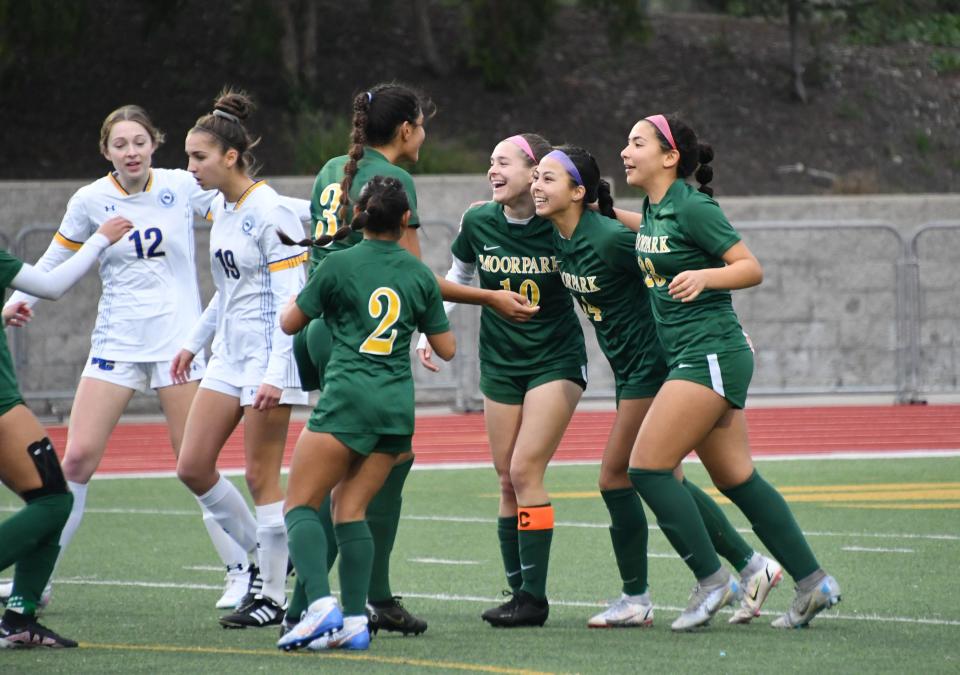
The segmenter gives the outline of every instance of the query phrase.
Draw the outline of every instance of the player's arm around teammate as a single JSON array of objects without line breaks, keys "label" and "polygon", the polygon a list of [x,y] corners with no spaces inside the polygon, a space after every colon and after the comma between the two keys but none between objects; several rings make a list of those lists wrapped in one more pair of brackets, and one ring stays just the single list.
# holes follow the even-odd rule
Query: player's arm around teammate
[{"label": "player's arm around teammate", "polygon": [[[651,625],[654,611],[647,589],[647,523],[641,502],[628,477],[629,456],[641,424],[668,371],[650,310],[649,295],[635,256],[636,234],[615,220],[625,212],[614,208],[608,184],[602,181],[594,158],[580,147],[562,146],[541,160],[532,190],[538,214],[554,222],[558,264],[564,284],[595,329],[598,343],[613,371],[616,390],[617,412],[602,457],[598,487],[611,519],[610,534],[623,585],[621,597],[587,622],[590,627]],[[713,500],[684,477],[679,465],[674,473],[693,496],[716,548],[749,582],[755,578],[762,592],[750,599],[745,615],[753,618],[773,584],[769,580],[778,580],[779,566],[756,552],[736,531]]]},{"label": "player's arm around teammate", "polygon": [[[37,609],[41,606],[42,596],[57,559],[61,532],[69,516],[73,499],[65,481],[60,464],[45,430],[24,403],[20,395],[10,354],[5,339],[0,344],[0,481],[24,500],[26,506],[0,523],[0,571],[15,565],[12,589],[5,603],[8,607],[0,620],[0,648],[33,647],[76,647],[77,643],[46,628],[36,621]],[[4,251],[0,251],[0,289],[13,288],[32,295],[54,299],[58,298],[92,266],[98,255],[132,228],[132,223],[124,218],[114,217],[105,221],[79,250],[78,254],[52,271],[33,268]],[[3,309],[4,321],[18,323],[29,319],[29,308],[17,307]]]},{"label": "player's arm around teammate", "polygon": [[[214,193],[202,191],[187,171],[152,168],[152,157],[164,138],[142,107],[127,104],[109,114],[100,128],[100,152],[113,166],[112,173],[80,189],[71,199],[59,229],[37,266],[46,269],[71,256],[102,222],[117,215],[129,218],[136,227],[123,242],[105,252],[100,261],[102,296],[88,361],[82,373],[72,405],[63,465],[64,473],[74,496],[73,508],[61,540],[61,558],[81,524],[89,481],[102,459],[110,435],[135,392],[155,389],[166,420],[174,455],[178,455],[187,413],[204,367],[199,361],[183,383],[173,383],[168,374],[171,360],[200,311],[194,254],[193,215],[206,213]],[[206,513],[204,522],[217,549],[228,569],[244,557]],[[16,293],[6,307],[20,307],[25,316],[34,298]]]},{"label": "player's arm around teammate", "polygon": [[[306,250],[282,245],[277,237],[278,229],[297,239],[303,233],[296,215],[265,182],[251,178],[253,140],[243,124],[253,105],[241,92],[225,91],[217,100],[212,113],[202,116],[188,133],[185,142],[189,169],[203,188],[221,191],[212,206],[213,222],[210,238],[211,267],[216,288],[216,329],[211,360],[189,412],[176,473],[243,550],[257,557],[262,586],[251,573],[251,591],[235,612],[220,618],[226,627],[258,627],[281,623],[285,609],[286,541],[282,518],[282,491],[279,475],[292,403],[306,403],[306,394],[298,389],[291,353],[292,341],[278,329],[278,308],[302,286]],[[225,442],[242,418],[244,422],[245,478],[256,508],[255,521],[241,495],[216,469],[216,461]],[[183,379],[210,322],[202,320],[173,365],[174,379]]]},{"label": "player's arm around teammate", "polygon": [[[515,323],[483,308],[480,332],[480,388],[484,398],[484,417],[494,465],[500,484],[498,535],[507,580],[513,593],[511,600],[482,614],[483,619],[497,626],[543,625],[547,618],[546,578],[553,531],[553,509],[544,485],[544,474],[586,385],[586,359],[582,335],[569,295],[561,284],[553,249],[553,226],[535,214],[530,188],[538,160],[550,150],[550,144],[536,134],[519,134],[499,142],[492,152],[488,176],[493,192],[493,201],[466,211],[459,234],[453,244],[454,269],[479,273],[481,288],[517,291],[540,309],[527,323]],[[430,354],[420,349],[423,362]]]},{"label": "player's arm around teammate", "polygon": [[[351,248],[330,254],[312,275],[304,290],[283,311],[280,325],[291,335],[322,314],[335,339],[325,378],[324,391],[294,450],[285,508],[291,555],[306,596],[306,613],[279,639],[279,648],[366,649],[370,642],[365,605],[375,553],[374,544],[365,516],[367,507],[393,468],[395,454],[409,452],[414,425],[414,394],[408,354],[411,333],[418,329],[428,337],[441,358],[451,359],[456,344],[441,305],[438,283],[426,267],[397,245],[411,214],[407,198],[399,179],[377,176],[368,181],[358,199],[354,223],[364,231],[364,240]],[[339,547],[342,612],[331,593],[327,576],[329,539],[319,513],[334,491],[334,537]]]},{"label": "player's arm around teammate", "polygon": [[[654,115],[636,123],[621,154],[628,183],[644,188],[643,228],[636,242],[638,263],[643,267],[661,343],[666,353],[669,372],[642,424],[630,460],[630,479],[698,580],[688,607],[672,625],[678,631],[705,624],[717,610],[735,599],[739,585],[719,563],[693,499],[673,478],[673,469],[695,448],[715,485],[745,514],[763,543],[797,582],[797,596],[790,610],[772,623],[777,627],[805,626],[819,611],[840,601],[840,591],[836,581],[822,570],[781,495],[757,474],[751,459],[743,408],[753,368],[753,356],[732,306],[730,291],[760,284],[763,269],[711,198],[712,189],[704,185],[712,179],[712,149],[699,143],[693,130],[678,118]],[[695,172],[701,187],[699,192],[682,180]]]}]

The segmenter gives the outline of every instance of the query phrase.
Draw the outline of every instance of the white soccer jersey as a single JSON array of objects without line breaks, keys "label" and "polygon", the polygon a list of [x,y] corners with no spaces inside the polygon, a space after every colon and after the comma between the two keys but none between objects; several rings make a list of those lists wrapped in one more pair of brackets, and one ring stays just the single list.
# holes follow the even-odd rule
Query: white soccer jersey
[{"label": "white soccer jersey", "polygon": [[[91,356],[115,361],[154,362],[170,360],[175,356],[200,315],[201,304],[195,264],[194,213],[205,215],[217,191],[203,191],[192,174],[183,170],[152,169],[144,191],[129,195],[112,174],[83,187],[73,195],[53,242],[36,266],[50,270],[78,250],[103,222],[115,216],[123,216],[133,223],[135,229],[100,255],[99,270],[102,282],[102,293],[92,337]],[[10,300],[34,299],[21,295]]]},{"label": "white soccer jersey", "polygon": [[213,222],[210,238],[211,271],[217,291],[191,335],[186,347],[196,354],[208,338],[210,329],[215,324],[215,335],[207,375],[237,387],[257,386],[264,382],[277,387],[299,387],[299,377],[292,354],[292,338],[280,331],[278,316],[290,297],[299,292],[304,282],[304,267],[308,254],[304,247],[283,245],[276,233],[279,228],[295,241],[304,238],[304,230],[295,210],[263,180],[250,187],[235,205],[227,204],[221,194],[210,205]]}]

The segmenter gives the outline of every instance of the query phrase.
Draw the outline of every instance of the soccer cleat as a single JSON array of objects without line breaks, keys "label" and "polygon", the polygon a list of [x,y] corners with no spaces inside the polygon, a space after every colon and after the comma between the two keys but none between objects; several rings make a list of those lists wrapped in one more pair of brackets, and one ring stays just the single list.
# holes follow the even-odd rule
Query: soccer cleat
[{"label": "soccer cleat", "polygon": [[833,576],[825,575],[814,588],[808,591],[802,591],[798,588],[794,599],[789,610],[770,624],[776,628],[802,628],[807,627],[810,621],[820,612],[836,605],[841,601],[841,590]]},{"label": "soccer cleat", "polygon": [[394,596],[388,600],[367,602],[367,615],[370,631],[375,635],[380,629],[392,632],[400,632],[405,636],[409,634],[418,635],[426,631],[428,626],[427,622],[411,614],[400,602],[401,596]]},{"label": "soccer cleat", "polygon": [[277,643],[277,647],[287,651],[297,649],[307,645],[320,637],[328,635],[343,628],[344,622],[341,610],[334,596],[326,596],[316,600],[309,605],[301,620],[280,638]]},{"label": "soccer cleat", "polygon": [[225,579],[225,587],[222,595],[215,605],[217,609],[230,609],[237,608],[245,598],[250,584],[249,574],[248,570],[244,568],[232,570],[228,569]]},{"label": "soccer cleat", "polygon": [[638,596],[630,596],[624,593],[606,609],[589,619],[587,625],[591,628],[636,627],[650,627],[653,623],[653,607],[649,597],[647,592]]},{"label": "soccer cleat", "polygon": [[64,637],[38,623],[34,616],[25,616],[16,614],[8,610],[0,621],[0,648],[32,648],[36,647],[59,648],[72,648],[77,647],[77,642]]},{"label": "soccer cleat", "polygon": [[547,620],[549,613],[549,604],[546,598],[539,599],[527,592],[520,590],[514,593],[505,590],[504,593],[512,596],[510,600],[497,607],[486,610],[482,613],[481,618],[496,627],[542,626]]},{"label": "soccer cleat", "polygon": [[715,614],[722,608],[733,603],[739,598],[740,588],[738,583],[731,573],[726,573],[726,578],[719,583],[706,585],[698,582],[691,593],[687,608],[681,614],[671,625],[673,631],[683,631],[706,625]]},{"label": "soccer cleat", "polygon": [[743,591],[740,607],[735,610],[728,623],[733,624],[745,624],[761,614],[761,607],[772,589],[778,585],[782,578],[782,568],[776,561],[763,557],[763,567],[751,576],[741,578],[741,584]]},{"label": "soccer cleat", "polygon": [[245,593],[234,607],[238,608],[246,605],[254,601],[258,595],[262,594],[263,582],[259,569],[254,563],[248,564],[246,575],[248,580]]},{"label": "soccer cleat", "polygon": [[368,650],[371,639],[367,616],[350,616],[344,618],[342,627],[330,634],[322,636],[310,642],[306,648],[312,651],[319,651],[335,649],[356,650]]},{"label": "soccer cleat", "polygon": [[[0,604],[6,605],[8,602],[13,592],[13,582],[11,582],[0,584]],[[49,604],[52,598],[52,586],[49,582],[45,587],[41,595],[40,601],[38,604],[38,609],[46,608]]]},{"label": "soccer cleat", "polygon": [[242,605],[233,613],[220,617],[219,622],[225,628],[261,627],[281,624],[285,615],[285,608],[272,599],[257,594],[251,601]]},{"label": "soccer cleat", "polygon": [[297,621],[293,620],[289,615],[289,613],[287,613],[284,618],[280,625],[279,639],[283,637],[289,632],[297,625]]}]

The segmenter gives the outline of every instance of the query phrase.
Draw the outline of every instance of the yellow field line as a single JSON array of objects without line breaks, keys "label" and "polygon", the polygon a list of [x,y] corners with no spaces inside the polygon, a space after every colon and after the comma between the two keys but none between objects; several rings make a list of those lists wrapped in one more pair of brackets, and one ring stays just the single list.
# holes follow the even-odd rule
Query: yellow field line
[{"label": "yellow field line", "polygon": [[863,504],[853,503],[837,504],[837,508],[887,509],[906,510],[953,510],[960,509],[960,502],[932,502],[922,503],[875,503]]},{"label": "yellow field line", "polygon": [[[928,482],[926,483],[892,483],[849,485],[827,485],[778,487],[778,491],[789,501],[798,502],[825,501],[846,501],[852,499],[872,500],[881,499],[893,500],[924,499],[960,499],[960,482]],[[582,491],[551,492],[551,499],[598,499],[601,493],[593,491]],[[722,503],[729,503],[716,488],[708,487],[706,492]],[[482,496],[499,497],[494,494],[486,494]]]},{"label": "yellow field line", "polygon": [[[314,658],[333,659],[411,666],[419,668],[428,668],[514,675],[553,675],[545,672],[458,662],[381,656],[366,654],[351,654],[330,651],[320,655],[310,653]],[[119,651],[197,654],[268,656],[284,657],[288,659],[297,658],[309,658],[302,655],[291,654],[277,650],[273,651],[235,648],[175,646],[173,645],[140,645],[92,643],[82,642],[79,646],[83,648]]]}]

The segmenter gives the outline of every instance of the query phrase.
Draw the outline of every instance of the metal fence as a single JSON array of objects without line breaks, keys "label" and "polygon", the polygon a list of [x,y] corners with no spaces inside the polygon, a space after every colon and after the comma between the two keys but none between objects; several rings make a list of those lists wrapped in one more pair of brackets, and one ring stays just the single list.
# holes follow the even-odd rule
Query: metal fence
[{"label": "metal fence", "polygon": [[[907,238],[891,222],[863,221],[766,221],[735,223],[748,245],[764,266],[764,284],[733,294],[738,316],[758,348],[752,394],[890,393],[900,402],[917,401],[927,394],[960,392],[960,343],[956,328],[960,323],[960,268],[954,259],[960,240],[960,221],[925,223]],[[87,353],[99,294],[99,278],[91,273],[58,304],[38,304],[36,317],[27,328],[9,331],[11,348],[25,398],[56,413],[67,409]],[[441,363],[440,373],[428,373],[413,360],[418,403],[448,404],[460,409],[476,409],[480,406],[478,346],[479,307],[459,306],[450,316],[458,341],[458,356],[450,363]],[[450,245],[458,230],[453,224],[433,222],[420,229],[424,261],[439,274],[445,274],[450,262]],[[590,366],[590,385],[585,396],[594,399],[613,399],[613,377],[586,321],[582,319]],[[11,246],[0,232],[0,244],[25,261],[36,261],[57,229],[45,223],[20,229]],[[212,293],[207,255],[199,254],[198,271],[205,298]],[[205,251],[209,228],[197,227],[197,251]],[[156,411],[156,400],[141,401],[142,411]]]}]

